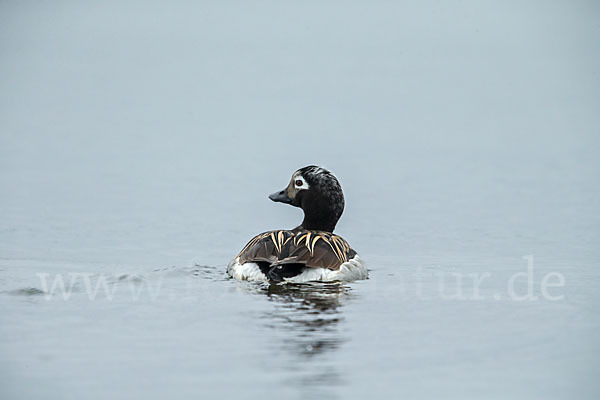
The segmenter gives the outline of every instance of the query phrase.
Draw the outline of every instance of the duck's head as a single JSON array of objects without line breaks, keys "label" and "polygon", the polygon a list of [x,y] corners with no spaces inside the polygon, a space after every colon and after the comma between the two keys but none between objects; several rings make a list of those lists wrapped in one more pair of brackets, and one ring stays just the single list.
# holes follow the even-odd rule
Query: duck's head
[{"label": "duck's head", "polygon": [[284,189],[268,196],[272,201],[285,203],[304,209],[304,219],[300,227],[310,230],[319,230],[332,232],[344,209],[344,196],[340,185],[336,177],[326,169],[315,166],[308,166],[293,172],[289,185]]}]

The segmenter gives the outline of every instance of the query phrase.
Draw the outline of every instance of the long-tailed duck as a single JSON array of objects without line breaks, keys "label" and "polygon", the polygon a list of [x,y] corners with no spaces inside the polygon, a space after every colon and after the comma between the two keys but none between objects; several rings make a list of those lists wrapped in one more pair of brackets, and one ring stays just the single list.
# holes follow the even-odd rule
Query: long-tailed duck
[{"label": "long-tailed duck", "polygon": [[366,266],[358,255],[343,238],[332,232],[344,209],[344,196],[340,185],[336,177],[326,169],[315,166],[308,166],[294,172],[288,186],[283,190],[273,193],[269,197],[272,201],[284,203],[299,207],[304,211],[304,219],[301,225],[291,230],[279,230],[264,232],[254,237],[228,265],[227,271],[230,276],[239,280],[287,282],[328,281],[350,281],[367,278],[368,274]]}]

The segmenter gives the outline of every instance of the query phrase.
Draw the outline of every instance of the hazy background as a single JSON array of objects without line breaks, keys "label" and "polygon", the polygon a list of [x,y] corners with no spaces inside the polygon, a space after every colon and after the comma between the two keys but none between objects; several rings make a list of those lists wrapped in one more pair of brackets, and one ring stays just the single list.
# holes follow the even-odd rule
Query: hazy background
[{"label": "hazy background", "polygon": [[[86,396],[192,397],[225,392],[240,397],[264,397],[267,386],[288,395],[344,397],[395,394],[411,397],[522,397],[595,398],[598,394],[600,217],[600,4],[593,1],[196,1],[4,1],[0,2],[0,285],[0,394],[64,398]],[[268,229],[294,227],[302,218],[298,210],[269,202],[266,195],[285,186],[293,170],[309,164],[323,165],[336,173],[344,188],[347,206],[337,229],[371,265],[371,280],[349,286],[356,302],[336,307],[340,345],[322,357],[297,361],[291,352],[268,352],[276,330],[261,325],[277,303],[288,312],[289,303],[237,292],[232,298],[208,297],[185,308],[175,301],[134,306],[144,322],[124,318],[134,305],[88,301],[84,294],[69,302],[50,302],[22,290],[41,287],[36,272],[61,273],[74,272],[148,274],[156,268],[204,265],[219,273],[252,235]],[[407,305],[403,298],[394,300],[394,275],[425,265],[437,271],[490,270],[498,277],[522,270],[530,253],[545,271],[559,271],[566,276],[566,301],[525,306],[437,301]],[[213,275],[195,281],[201,293],[226,293],[237,284]],[[337,379],[297,378],[289,364],[301,371],[338,371]],[[327,388],[328,393],[290,390],[289,381]],[[175,344],[154,354],[161,338]],[[176,297],[183,278],[174,278],[171,294]],[[256,331],[247,344],[239,339],[247,329]],[[197,317],[198,327],[184,324]]]}]

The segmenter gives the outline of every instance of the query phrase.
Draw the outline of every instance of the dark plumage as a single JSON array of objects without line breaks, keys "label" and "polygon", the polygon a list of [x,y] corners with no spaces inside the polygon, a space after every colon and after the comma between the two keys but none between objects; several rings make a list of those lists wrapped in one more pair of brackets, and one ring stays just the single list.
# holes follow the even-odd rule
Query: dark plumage
[{"label": "dark plumage", "polygon": [[255,262],[261,267],[261,271],[271,279],[278,282],[277,276],[286,277],[294,276],[302,272],[302,268],[324,268],[337,271],[343,263],[354,257],[356,253],[343,238],[330,232],[306,230],[300,228],[292,230],[271,231],[259,234],[250,241],[238,255],[240,263]]}]

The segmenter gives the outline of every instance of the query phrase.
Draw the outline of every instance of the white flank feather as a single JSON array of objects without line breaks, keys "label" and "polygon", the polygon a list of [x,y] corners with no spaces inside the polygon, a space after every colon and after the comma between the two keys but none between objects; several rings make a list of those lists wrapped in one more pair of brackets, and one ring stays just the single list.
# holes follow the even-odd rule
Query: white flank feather
[{"label": "white flank feather", "polygon": [[[352,259],[342,264],[338,270],[332,270],[324,268],[305,268],[300,274],[290,278],[285,278],[285,282],[300,283],[314,281],[339,281],[348,282],[356,280],[367,279],[368,273],[366,266],[362,259],[356,254]],[[261,272],[259,266],[255,263],[250,262],[243,264],[239,264],[239,256],[228,265],[227,271],[230,276],[238,280],[259,281],[268,281],[266,275]]]}]

